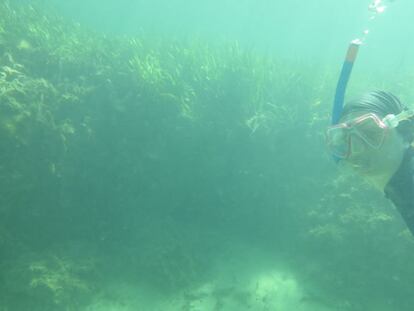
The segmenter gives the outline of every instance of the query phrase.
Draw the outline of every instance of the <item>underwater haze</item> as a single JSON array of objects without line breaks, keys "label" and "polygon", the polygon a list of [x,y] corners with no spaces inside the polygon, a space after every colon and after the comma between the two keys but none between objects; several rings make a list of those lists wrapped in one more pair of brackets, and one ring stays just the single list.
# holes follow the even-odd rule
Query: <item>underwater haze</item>
[{"label": "underwater haze", "polygon": [[[409,105],[414,98],[412,13],[414,4],[402,0],[386,1],[356,0],[340,1],[214,0],[210,1],[158,0],[63,1],[59,0],[8,0],[0,2],[0,311],[354,311],[411,311],[414,300],[412,296],[414,241],[394,207],[379,192],[351,173],[339,170],[324,146],[324,131],[329,123],[336,82],[350,40],[363,40],[347,93],[347,99],[372,88],[391,91]],[[368,10],[375,3],[381,10]]]},{"label": "underwater haze", "polygon": [[309,1],[294,0],[288,1],[266,0],[253,1],[219,0],[204,1],[200,0],[189,1],[179,0],[166,1],[162,0],[149,1],[143,0],[138,1],[129,0],[83,1],[79,0],[69,1],[49,0],[62,14],[84,25],[105,33],[116,34],[138,35],[144,33],[158,37],[190,38],[201,37],[211,42],[219,42],[227,40],[237,40],[247,48],[269,53],[295,60],[303,60],[316,62],[321,65],[338,66],[343,56],[347,43],[359,35],[368,27],[372,32],[361,57],[362,69],[369,63],[369,69],[385,66],[400,70],[413,64],[409,58],[414,49],[410,41],[414,31],[410,25],[412,17],[413,4],[406,1],[381,1],[387,8],[383,15],[374,22],[368,21],[372,13],[366,8],[375,1],[363,0],[333,1],[329,0]]}]

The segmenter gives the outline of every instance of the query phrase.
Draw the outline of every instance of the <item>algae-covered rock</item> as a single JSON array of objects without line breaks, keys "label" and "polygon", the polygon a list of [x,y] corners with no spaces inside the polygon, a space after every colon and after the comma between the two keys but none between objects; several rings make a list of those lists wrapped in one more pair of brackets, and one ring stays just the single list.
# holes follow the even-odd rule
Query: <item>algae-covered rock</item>
[{"label": "algae-covered rock", "polygon": [[[46,254],[42,256],[26,253],[17,261],[6,261],[3,266],[8,268],[4,273],[1,288],[6,298],[5,302],[14,310],[76,310],[76,306],[81,306],[88,301],[89,297],[95,288],[95,285],[91,281],[92,276],[96,277],[94,274],[94,266],[90,261],[70,259],[51,254]],[[16,301],[16,297],[21,297],[17,300]]]}]

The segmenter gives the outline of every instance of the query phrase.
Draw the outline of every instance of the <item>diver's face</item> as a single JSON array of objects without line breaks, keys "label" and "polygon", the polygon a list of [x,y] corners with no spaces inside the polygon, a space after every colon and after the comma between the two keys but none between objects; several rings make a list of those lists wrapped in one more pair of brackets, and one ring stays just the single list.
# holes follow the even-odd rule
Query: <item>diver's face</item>
[{"label": "diver's face", "polygon": [[[384,176],[391,177],[398,168],[402,161],[406,145],[401,137],[395,128],[386,128],[384,138],[382,143],[378,148],[374,148],[366,143],[363,139],[356,135],[351,135],[350,142],[350,147],[352,151],[349,157],[345,161],[357,172],[365,177],[375,178],[377,176]],[[355,118],[359,116],[351,116]]]}]

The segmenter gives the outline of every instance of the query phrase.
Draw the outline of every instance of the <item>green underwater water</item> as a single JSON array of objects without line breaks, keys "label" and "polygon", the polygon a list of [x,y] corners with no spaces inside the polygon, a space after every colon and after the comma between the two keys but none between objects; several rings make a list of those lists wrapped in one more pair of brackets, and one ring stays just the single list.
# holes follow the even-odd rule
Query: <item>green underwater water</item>
[{"label": "green underwater water", "polygon": [[392,91],[409,104],[413,95],[411,28],[409,24],[412,4],[402,1],[388,1],[385,14],[369,24],[368,1],[249,1],[81,1],[20,1],[0,2],[0,311],[137,311],[230,311],[235,310],[280,311],[367,311],[412,310],[411,286],[414,280],[414,242],[398,214],[384,196],[350,173],[337,168],[324,148],[324,130],[329,122],[333,93],[347,44],[369,26],[371,31],[360,52],[349,87],[348,97],[374,87]]}]

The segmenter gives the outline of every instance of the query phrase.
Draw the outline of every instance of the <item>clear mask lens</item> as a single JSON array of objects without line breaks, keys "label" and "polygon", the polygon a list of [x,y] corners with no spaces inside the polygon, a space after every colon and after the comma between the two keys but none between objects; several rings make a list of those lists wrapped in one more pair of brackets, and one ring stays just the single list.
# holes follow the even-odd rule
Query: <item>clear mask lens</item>
[{"label": "clear mask lens", "polygon": [[385,129],[386,129],[383,125],[373,118],[369,117],[360,122],[354,124],[353,129],[349,134],[354,134],[358,136],[366,143],[370,146],[374,148],[379,148],[382,144],[384,140],[386,132]]},{"label": "clear mask lens", "polygon": [[327,145],[330,151],[333,155],[342,159],[347,157],[349,152],[350,145],[349,136],[346,131],[346,128],[340,127],[333,127],[329,129],[328,130],[326,134]]}]

